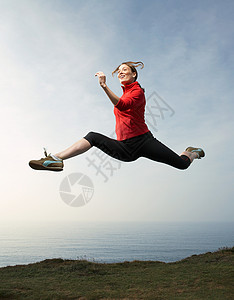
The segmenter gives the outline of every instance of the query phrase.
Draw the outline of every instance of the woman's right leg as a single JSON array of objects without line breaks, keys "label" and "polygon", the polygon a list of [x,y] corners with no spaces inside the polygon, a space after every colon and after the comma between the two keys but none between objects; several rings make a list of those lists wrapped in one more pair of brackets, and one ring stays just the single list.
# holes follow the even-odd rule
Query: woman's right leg
[{"label": "woman's right leg", "polygon": [[86,136],[65,150],[54,155],[47,156],[46,152],[46,157],[39,160],[31,160],[29,163],[30,167],[37,170],[41,170],[62,171],[63,169],[63,160],[70,158],[83,153],[90,149],[93,146],[95,146],[110,156],[119,160],[124,161],[132,161],[136,159],[122,142],[110,138],[98,133],[93,132],[89,132]]},{"label": "woman's right leg", "polygon": [[47,155],[46,150],[45,153],[45,157],[38,160],[30,160],[29,165],[32,169],[39,170],[61,171],[62,171],[64,166],[63,161],[64,160],[72,157],[85,152],[92,147],[89,142],[85,139],[83,138],[65,150],[56,154],[57,155]]},{"label": "woman's right leg", "polygon": [[92,147],[88,140],[87,140],[84,138],[82,138],[82,139],[78,141],[74,144],[65,150],[60,152],[54,155],[57,157],[63,160],[76,156],[83,153],[87,151]]},{"label": "woman's right leg", "polygon": [[87,151],[93,146],[97,147],[108,155],[116,159],[123,161],[130,161],[135,160],[133,159],[131,154],[126,148],[126,146],[119,141],[116,140],[108,137],[102,134],[94,132],[89,132],[86,136],[65,150],[54,155],[58,158],[64,160],[75,156],[83,153]]}]

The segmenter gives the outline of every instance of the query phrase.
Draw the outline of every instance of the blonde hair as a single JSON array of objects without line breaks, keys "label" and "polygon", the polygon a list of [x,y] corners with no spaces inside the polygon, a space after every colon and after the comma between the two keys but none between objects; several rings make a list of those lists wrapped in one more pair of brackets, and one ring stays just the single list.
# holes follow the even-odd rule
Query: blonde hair
[{"label": "blonde hair", "polygon": [[113,77],[115,73],[118,72],[120,66],[124,64],[125,64],[131,68],[132,72],[135,72],[136,74],[135,81],[136,81],[138,77],[138,73],[136,69],[137,67],[141,66],[141,69],[145,68],[144,67],[144,63],[140,61],[139,62],[127,61],[128,62],[124,62],[119,65],[112,73],[112,75]]}]

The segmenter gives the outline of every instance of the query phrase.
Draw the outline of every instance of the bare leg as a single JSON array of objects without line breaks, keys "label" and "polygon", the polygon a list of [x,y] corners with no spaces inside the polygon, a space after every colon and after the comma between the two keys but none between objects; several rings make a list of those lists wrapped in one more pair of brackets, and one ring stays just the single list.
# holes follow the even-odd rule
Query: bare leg
[{"label": "bare leg", "polygon": [[184,151],[184,152],[180,154],[183,155],[184,155],[190,158],[191,163],[192,163],[194,159],[198,158],[198,154],[194,152]]},{"label": "bare leg", "polygon": [[83,153],[90,149],[92,147],[91,145],[86,139],[82,138],[82,139],[78,141],[74,144],[65,150],[56,154],[55,155],[59,158],[63,160],[70,158]]}]

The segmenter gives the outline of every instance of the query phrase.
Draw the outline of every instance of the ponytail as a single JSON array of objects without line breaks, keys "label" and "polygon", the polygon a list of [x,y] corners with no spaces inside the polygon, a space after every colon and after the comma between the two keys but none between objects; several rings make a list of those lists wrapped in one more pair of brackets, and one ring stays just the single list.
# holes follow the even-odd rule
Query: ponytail
[{"label": "ponytail", "polygon": [[112,73],[112,75],[113,77],[115,73],[118,72],[120,66],[124,64],[128,65],[131,69],[133,73],[134,71],[136,74],[135,81],[136,81],[138,77],[138,73],[136,69],[136,68],[140,66],[142,70],[144,67],[144,63],[140,61],[136,62],[130,61],[126,61],[128,62],[124,62],[119,65]]}]

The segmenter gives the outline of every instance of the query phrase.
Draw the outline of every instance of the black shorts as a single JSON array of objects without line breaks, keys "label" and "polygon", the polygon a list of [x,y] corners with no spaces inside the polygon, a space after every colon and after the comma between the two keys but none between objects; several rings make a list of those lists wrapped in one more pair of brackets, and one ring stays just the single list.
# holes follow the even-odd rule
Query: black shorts
[{"label": "black shorts", "polygon": [[143,157],[159,162],[164,163],[173,167],[180,169],[187,169],[191,163],[189,157],[182,155],[180,156],[174,152],[155,138],[150,131],[146,133],[132,138],[121,141],[116,140],[108,137],[99,133],[93,132],[89,132],[84,138],[89,141],[90,145],[98,148],[110,156],[124,162],[129,162],[137,160],[139,157]]}]

